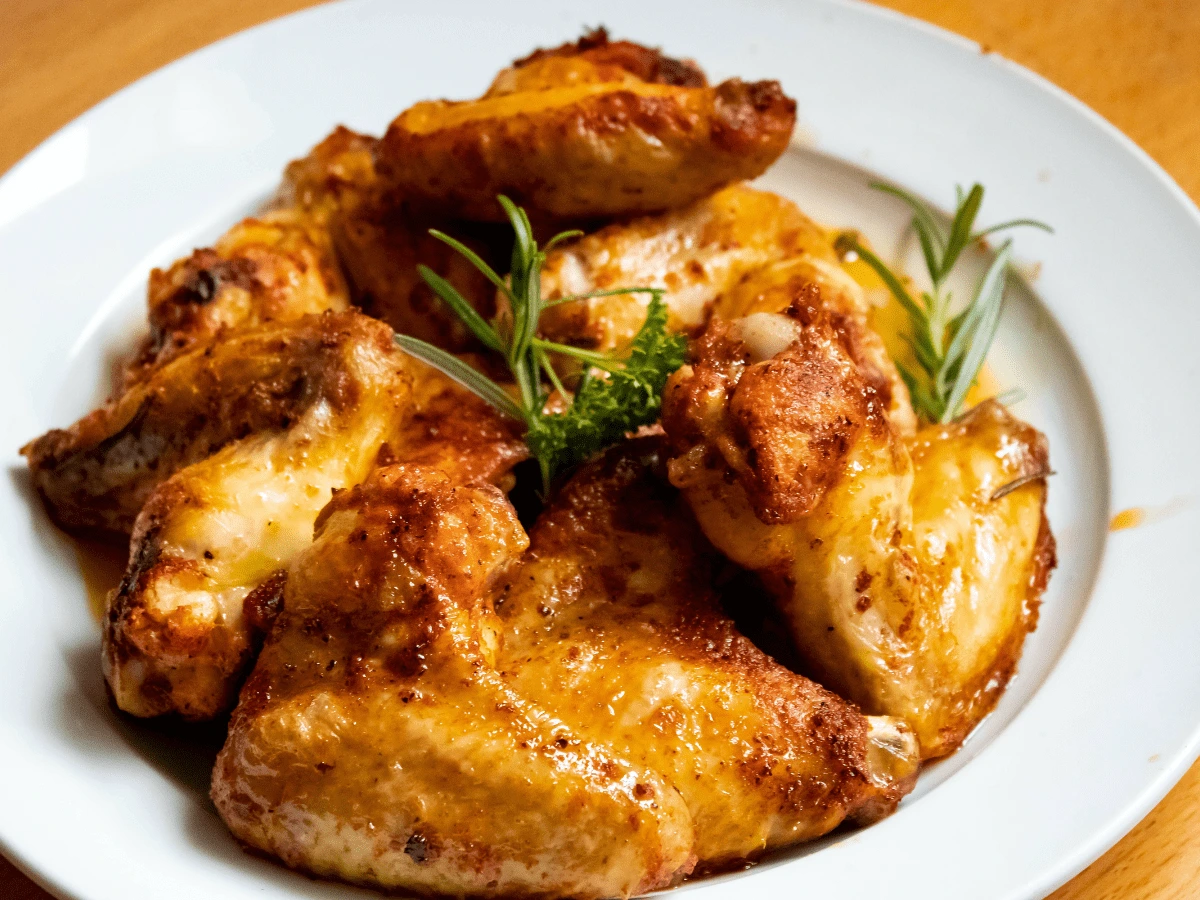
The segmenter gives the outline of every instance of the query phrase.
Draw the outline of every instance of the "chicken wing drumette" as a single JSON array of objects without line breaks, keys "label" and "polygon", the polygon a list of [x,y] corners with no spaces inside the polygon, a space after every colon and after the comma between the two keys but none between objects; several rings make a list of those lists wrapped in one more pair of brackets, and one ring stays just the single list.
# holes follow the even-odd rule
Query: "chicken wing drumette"
[{"label": "chicken wing drumette", "polygon": [[1044,513],[1047,448],[1043,435],[989,401],[948,425],[926,426],[908,438],[890,422],[882,399],[831,313],[810,290],[786,315],[760,313],[729,323],[717,319],[694,348],[694,362],[673,375],[664,397],[664,425],[674,446],[671,481],[682,489],[709,539],[735,562],[758,572],[775,595],[815,678],[871,713],[902,717],[914,726],[925,758],[949,754],[994,706],[1015,669],[1026,633],[1035,626],[1038,602],[1054,562],[1054,545]]}]

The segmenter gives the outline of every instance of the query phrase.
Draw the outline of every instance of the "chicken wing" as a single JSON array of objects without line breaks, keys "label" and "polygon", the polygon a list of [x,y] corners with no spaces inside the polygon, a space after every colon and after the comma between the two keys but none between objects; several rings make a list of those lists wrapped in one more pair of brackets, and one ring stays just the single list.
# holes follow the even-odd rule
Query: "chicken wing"
[{"label": "chicken wing", "polygon": [[[359,483],[376,463],[403,460],[428,461],[457,482],[492,480],[509,483],[511,468],[527,454],[517,426],[440,374],[395,350],[389,328],[357,313],[349,312],[255,330],[182,358],[160,371],[150,383],[155,397],[138,422],[124,428],[145,468],[165,478],[174,461],[154,456],[155,449],[171,442],[182,459],[194,460],[154,488],[135,522],[127,575],[109,601],[105,643],[106,674],[119,707],[140,716],[177,712],[190,719],[208,718],[229,708],[253,644],[261,606],[275,603],[272,578],[311,538],[314,518],[333,492]],[[210,423],[226,429],[218,434],[205,428]]]},{"label": "chicken wing", "polygon": [[378,138],[356,132],[339,125],[304,157],[292,161],[285,169],[283,180],[271,206],[276,210],[297,210],[320,228],[328,229],[331,218],[352,211],[375,195],[378,185],[375,160]]},{"label": "chicken wing", "polygon": [[194,347],[208,343],[227,333],[269,322],[290,321],[312,313],[344,310],[350,305],[346,286],[325,233],[303,214],[292,208],[241,221],[210,248],[199,249],[165,270],[153,269],[148,286],[148,313],[151,335],[123,376],[126,386],[146,377],[150,372]]},{"label": "chicken wing", "polygon": [[[346,326],[365,336],[371,323],[350,312],[308,317],[300,322],[269,324],[209,345],[201,345],[154,369],[111,401],[66,429],[54,429],[23,448],[36,485],[54,521],[68,530],[128,535],[152,491],[173,475],[255,432],[285,431],[303,411],[322,399],[321,389],[335,390],[338,384],[310,368],[322,351],[322,340],[345,345],[340,333]],[[390,344],[386,330],[379,325],[371,339]],[[344,407],[353,404],[352,394],[341,398]]]},{"label": "chicken wing", "polygon": [[198,249],[165,270],[153,269],[148,284],[148,313],[151,335],[124,374],[126,387],[190,349],[237,331],[270,322],[286,322],[314,313],[346,310],[350,304],[348,289],[330,239],[329,224],[335,213],[357,207],[374,183],[373,139],[339,127],[307,156],[288,166],[279,193],[267,211],[236,224],[210,248]]},{"label": "chicken wing", "polygon": [[509,504],[495,488],[455,486],[445,475],[414,465],[380,469],[363,486],[337,495],[318,520],[316,540],[290,567],[283,606],[242,694],[214,772],[212,796],[221,815],[239,840],[310,872],[382,887],[456,896],[507,897],[529,896],[622,897],[666,885],[692,868],[689,813],[676,792],[653,772],[623,760],[601,744],[588,741],[516,691],[492,668],[495,625],[480,597],[499,569],[528,543]]},{"label": "chicken wing", "polygon": [[[916,421],[906,389],[879,335],[869,326],[871,310],[861,287],[843,270],[833,245],[833,236],[802,213],[793,203],[772,193],[737,184],[684,209],[607,227],[549,254],[543,270],[542,291],[549,300],[623,286],[663,288],[673,330],[695,331],[712,316],[733,319],[760,312],[780,312],[814,305],[812,291],[819,291],[820,307],[831,311],[857,362],[885,402],[892,424],[907,435],[915,431]],[[544,336],[562,343],[605,350],[626,348],[644,320],[648,294],[627,294],[592,298],[549,308],[541,319]]]},{"label": "chicken wing", "polygon": [[868,821],[890,813],[915,780],[918,758],[915,736],[897,719],[864,717],[846,702],[776,663],[743,637],[720,611],[711,588],[710,549],[677,494],[652,471],[660,468],[661,438],[630,441],[585,467],[564,487],[533,528],[529,553],[502,581],[495,594],[495,606],[504,625],[497,666],[517,693],[535,700],[582,737],[605,745],[618,757],[655,772],[684,799],[691,817],[699,868],[729,867],[773,849],[824,834],[846,819]]},{"label": "chicken wing", "polygon": [[675,450],[670,479],[683,491],[709,539],[736,563],[759,572],[784,612],[816,680],[873,713],[903,717],[915,728],[925,758],[951,753],[996,703],[1015,669],[1026,633],[1036,625],[1038,602],[1054,563],[1054,544],[1044,513],[1047,446],[1044,437],[991,401],[950,424],[923,428],[907,441],[891,426],[881,399],[826,314],[806,320],[802,309],[787,316],[762,312],[729,325],[716,321],[695,348],[695,362],[674,375],[664,396],[664,425]]},{"label": "chicken wing", "polygon": [[104,638],[105,673],[116,702],[125,711],[145,717],[175,711],[190,719],[209,718],[230,707],[254,637],[243,608],[249,596],[311,541],[313,522],[333,491],[355,485],[367,475],[384,444],[397,438],[411,407],[411,375],[386,326],[353,312],[315,316],[285,325],[266,326],[180,358],[157,372],[147,386],[153,398],[122,432],[135,448],[124,451],[149,468],[161,459],[153,451],[169,442],[190,463],[155,487],[135,521],[127,573],[108,601]]},{"label": "chicken wing", "polygon": [[747,83],[733,78],[714,87],[693,84],[699,80],[683,66],[673,66],[644,48],[630,52],[607,42],[604,48],[556,50],[530,59],[501,75],[486,96],[469,102],[429,101],[416,104],[392,122],[380,146],[380,172],[387,183],[406,197],[419,198],[457,217],[498,222],[503,214],[495,198],[502,192],[540,218],[573,220],[642,214],[686,205],[725,185],[761,174],[785,150],[795,122],[795,104],[774,81]]}]

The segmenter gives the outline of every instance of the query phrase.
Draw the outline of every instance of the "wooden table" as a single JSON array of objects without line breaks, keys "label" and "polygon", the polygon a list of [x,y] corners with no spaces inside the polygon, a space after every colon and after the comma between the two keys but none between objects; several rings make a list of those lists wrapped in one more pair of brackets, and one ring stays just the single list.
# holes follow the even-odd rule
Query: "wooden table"
[{"label": "wooden table", "polygon": [[[1196,0],[1089,0],[1080,4],[1039,0],[884,0],[884,4],[956,31],[1047,76],[1095,108],[1150,152],[1196,200],[1200,200],[1200,2]],[[184,0],[0,0],[0,172],[6,170],[45,137],[120,87],[190,51],[251,25],[311,4],[311,0]],[[1199,763],[1151,814],[1106,855],[1052,896],[1054,900],[1172,900],[1200,896],[1200,767]],[[0,857],[0,896],[9,900],[47,900],[47,896]]]}]

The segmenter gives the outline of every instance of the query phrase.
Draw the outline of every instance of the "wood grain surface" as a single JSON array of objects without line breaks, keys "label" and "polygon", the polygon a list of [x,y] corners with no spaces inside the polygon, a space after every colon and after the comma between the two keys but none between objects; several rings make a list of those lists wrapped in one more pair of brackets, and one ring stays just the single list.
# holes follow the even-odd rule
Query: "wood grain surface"
[{"label": "wood grain surface", "polygon": [[[883,4],[960,33],[1048,77],[1104,115],[1154,156],[1194,199],[1200,200],[1200,0],[1087,0],[1083,2],[1048,2],[1044,0],[884,0]],[[5,171],[46,137],[97,102],[132,81],[197,48],[252,25],[311,4],[301,0],[0,0],[0,172]],[[1200,897],[1200,767],[1199,763],[1143,822],[1091,867],[1051,896],[1055,900],[1178,900]],[[0,857],[0,897],[4,900],[46,900],[47,895]]]}]

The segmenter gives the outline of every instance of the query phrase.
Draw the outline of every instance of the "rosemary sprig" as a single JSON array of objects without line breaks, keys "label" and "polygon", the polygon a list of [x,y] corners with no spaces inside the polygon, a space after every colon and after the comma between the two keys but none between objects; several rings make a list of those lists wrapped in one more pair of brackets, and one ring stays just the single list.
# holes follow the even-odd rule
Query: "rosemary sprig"
[{"label": "rosemary sprig", "polygon": [[967,392],[976,379],[997,332],[1011,257],[1011,240],[1004,241],[965,309],[952,315],[952,293],[944,285],[966,247],[988,235],[1027,225],[1054,232],[1048,225],[1032,219],[1016,219],[975,231],[975,222],[983,201],[984,188],[976,182],[967,193],[956,187],[957,204],[948,230],[942,226],[933,211],[922,200],[895,186],[877,183],[871,187],[902,199],[913,211],[912,226],[918,238],[932,289],[920,293],[920,300],[914,299],[900,278],[851,232],[842,232],[834,246],[844,256],[853,251],[875,271],[908,315],[910,331],[903,336],[920,368],[915,372],[896,359],[896,365],[909,390],[916,413],[931,423],[946,423],[960,414]]},{"label": "rosemary sprig", "polygon": [[[504,413],[526,425],[526,441],[540,466],[544,492],[548,494],[556,475],[658,417],[662,391],[668,376],[685,361],[686,338],[667,332],[667,311],[659,288],[627,287],[569,296],[547,302],[541,296],[540,272],[548,251],[561,242],[581,234],[577,231],[561,232],[539,249],[526,212],[503,196],[499,198],[515,233],[510,275],[506,281],[464,244],[435,229],[429,232],[459,252],[490,280],[508,303],[507,317],[488,323],[450,283],[425,266],[417,267],[422,278],[456,313],[485,347],[502,355],[515,380],[516,400],[502,387],[446,351],[408,335],[395,335],[396,343],[407,352],[433,366]],[[596,297],[636,293],[651,294],[645,321],[634,338],[629,355],[621,357],[548,341],[536,336],[541,312],[550,306]],[[579,360],[584,366],[572,397],[550,362],[553,353]],[[568,404],[561,412],[548,411],[547,402],[555,392]]]}]

